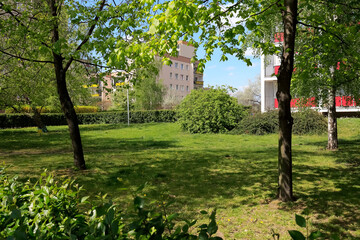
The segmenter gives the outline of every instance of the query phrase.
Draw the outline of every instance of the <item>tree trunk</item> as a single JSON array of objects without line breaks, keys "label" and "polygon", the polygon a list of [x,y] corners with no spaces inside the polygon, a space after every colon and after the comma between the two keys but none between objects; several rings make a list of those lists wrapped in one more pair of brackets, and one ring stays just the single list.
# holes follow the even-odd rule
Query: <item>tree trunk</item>
[{"label": "tree trunk", "polygon": [[282,201],[294,201],[292,182],[292,155],[291,148],[293,119],[291,115],[290,103],[291,99],[290,90],[290,85],[293,71],[294,57],[295,39],[297,19],[297,7],[298,3],[297,0],[284,0],[284,10],[282,10],[282,16],[284,27],[284,37],[282,59],[277,82],[278,82],[278,90],[276,94],[279,105],[279,132],[278,155],[278,168],[279,172],[278,185],[278,198]]},{"label": "tree trunk", "polygon": [[41,118],[41,114],[40,113],[36,108],[37,107],[33,107],[32,109],[33,113],[32,118],[37,126],[39,130],[40,129],[44,132],[48,132],[46,125],[42,122]]},{"label": "tree trunk", "polygon": [[56,77],[57,87],[57,91],[60,99],[61,107],[66,119],[70,133],[70,137],[72,142],[72,146],[74,153],[74,163],[77,168],[81,170],[85,170],[86,169],[83,151],[82,144],[78,122],[78,119],[74,107],[67,90],[66,81],[66,74],[64,71],[62,63],[62,57],[54,53],[54,57],[55,63],[54,62]]},{"label": "tree trunk", "polygon": [[[85,170],[86,168],[83,151],[81,138],[78,123],[78,119],[72,102],[67,89],[66,82],[66,70],[64,69],[63,62],[64,58],[58,53],[53,50],[53,54],[55,73],[56,77],[57,89],[61,105],[62,110],[64,114],[69,128],[72,145],[74,153],[74,163],[77,168],[81,170]],[[52,32],[52,41],[54,45],[59,39],[59,32],[58,11],[58,7],[55,0],[50,1],[51,14],[54,18],[54,24]]]},{"label": "tree trunk", "polygon": [[328,142],[327,149],[330,150],[334,150],[338,149],[338,140],[337,127],[336,108],[335,98],[336,94],[336,89],[334,88],[333,87],[330,91],[329,97],[328,112]]}]

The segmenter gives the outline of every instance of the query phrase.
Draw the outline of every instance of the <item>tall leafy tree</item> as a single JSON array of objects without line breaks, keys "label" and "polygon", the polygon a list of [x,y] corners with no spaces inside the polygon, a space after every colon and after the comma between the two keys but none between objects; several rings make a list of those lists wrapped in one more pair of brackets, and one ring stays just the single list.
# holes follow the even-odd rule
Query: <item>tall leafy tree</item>
[{"label": "tall leafy tree", "polygon": [[353,105],[359,102],[360,94],[359,61],[360,47],[359,49],[360,29],[358,22],[360,15],[359,3],[350,1],[345,4],[340,4],[331,0],[321,5],[306,9],[303,14],[306,16],[299,20],[301,27],[298,34],[298,50],[299,54],[296,57],[296,68],[295,77],[292,82],[293,90],[294,94],[300,97],[316,97],[316,102],[322,106],[328,108],[328,141],[327,148],[333,150],[338,148],[338,138],[335,96],[338,95],[349,96],[343,103],[345,105]]},{"label": "tall leafy tree", "polygon": [[129,108],[132,110],[152,110],[159,109],[162,105],[165,92],[165,88],[160,79],[158,79],[158,75],[162,64],[159,60],[155,59],[146,66],[139,68],[135,71],[129,76],[123,73],[116,77],[114,77],[115,89],[111,94],[112,105],[111,109],[122,110],[127,110],[127,101],[129,96]]},{"label": "tall leafy tree", "polygon": [[[205,50],[205,56],[199,60],[199,70],[201,71],[206,61],[210,60],[215,48],[219,48],[223,54],[221,60],[226,61],[228,54],[234,55],[239,59],[251,64],[250,60],[245,57],[246,47],[250,45],[255,49],[259,49],[261,54],[272,54],[281,51],[282,60],[278,76],[278,89],[277,96],[279,103],[279,155],[278,159],[279,179],[278,197],[283,201],[293,201],[292,176],[291,131],[293,122],[290,109],[290,84],[293,71],[296,29],[298,10],[298,0],[274,0],[270,1],[260,0],[227,1],[209,0],[202,1],[198,0],[180,1],[167,1],[160,5],[155,5],[154,10],[160,11],[151,20],[149,33],[155,35],[154,40],[151,44],[158,46],[158,54],[166,55],[171,48],[171,53],[176,54],[177,39],[188,41],[196,47],[202,46]],[[273,37],[276,32],[284,32],[283,46],[277,48],[273,43]]]},{"label": "tall leafy tree", "polygon": [[135,100],[134,104],[136,109],[145,110],[153,110],[161,108],[163,101],[165,92],[165,88],[160,79],[158,79],[158,75],[161,65],[161,61],[154,61],[154,62],[145,67],[137,70],[136,75],[136,79],[134,87],[134,94]]},{"label": "tall leafy tree", "polygon": [[[136,36],[141,32],[142,24],[147,4],[141,4],[137,1],[118,1],[102,0],[89,2],[72,0],[54,0],[34,1],[20,0],[15,2],[11,0],[0,1],[0,9],[1,23],[0,34],[2,41],[0,45],[1,55],[35,63],[52,65],[55,78],[55,83],[62,109],[68,124],[74,155],[74,163],[77,168],[86,169],[78,121],[68,89],[67,74],[75,62],[96,65],[101,64],[101,60],[95,61],[84,60],[85,56],[92,52],[94,56],[103,56],[103,59],[109,59],[108,65],[121,69],[136,68],[138,60],[147,58],[146,50],[141,46],[140,39]],[[134,47],[128,48],[130,42],[136,42],[140,43]],[[130,64],[128,58],[135,60]],[[118,50],[114,51],[115,45]]]},{"label": "tall leafy tree", "polygon": [[[251,46],[259,54],[269,55],[276,54],[281,55],[281,64],[277,76],[278,89],[276,96],[279,103],[279,128],[278,165],[279,174],[278,181],[278,198],[283,201],[294,201],[292,182],[292,147],[291,149],[293,119],[291,115],[290,104],[291,99],[290,88],[294,67],[295,43],[299,19],[307,19],[311,16],[302,15],[305,9],[327,3],[322,1],[274,0],[269,1],[261,0],[244,0],[240,1],[214,0],[178,0],[176,1],[166,1],[161,4],[155,5],[154,10],[159,12],[151,20],[149,33],[154,35],[154,41],[150,44],[158,46],[158,54],[166,55],[168,53],[176,54],[177,40],[181,39],[189,42],[196,47],[203,47],[206,55],[200,60],[199,71],[203,67],[205,62],[210,60],[215,49],[219,48],[223,54],[221,60],[226,61],[228,54],[235,56],[239,59],[251,64],[244,54],[247,47]],[[277,47],[274,43],[274,34],[283,33],[282,45]],[[315,23],[316,27],[326,27],[327,22]],[[330,0],[339,5],[344,3]]]}]

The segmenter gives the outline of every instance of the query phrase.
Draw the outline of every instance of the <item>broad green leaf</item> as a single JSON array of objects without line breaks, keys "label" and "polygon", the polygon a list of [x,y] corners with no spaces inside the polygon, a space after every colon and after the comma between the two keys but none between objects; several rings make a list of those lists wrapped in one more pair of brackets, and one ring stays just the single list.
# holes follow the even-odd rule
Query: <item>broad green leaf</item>
[{"label": "broad green leaf", "polygon": [[303,217],[299,215],[295,214],[295,216],[296,224],[301,227],[304,227],[305,229],[306,225],[306,219]]},{"label": "broad green leaf", "polygon": [[295,230],[290,230],[288,231],[290,235],[293,240],[306,240],[305,236],[300,232]]}]

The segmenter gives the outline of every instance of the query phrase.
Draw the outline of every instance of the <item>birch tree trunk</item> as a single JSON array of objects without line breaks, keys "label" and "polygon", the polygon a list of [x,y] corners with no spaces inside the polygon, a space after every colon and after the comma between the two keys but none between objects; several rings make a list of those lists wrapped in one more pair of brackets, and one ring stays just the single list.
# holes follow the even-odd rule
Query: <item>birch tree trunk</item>
[{"label": "birch tree trunk", "polygon": [[337,126],[336,107],[335,96],[336,98],[336,89],[333,87],[330,91],[329,97],[328,116],[328,142],[327,149],[330,150],[334,150],[338,149],[338,141]]}]

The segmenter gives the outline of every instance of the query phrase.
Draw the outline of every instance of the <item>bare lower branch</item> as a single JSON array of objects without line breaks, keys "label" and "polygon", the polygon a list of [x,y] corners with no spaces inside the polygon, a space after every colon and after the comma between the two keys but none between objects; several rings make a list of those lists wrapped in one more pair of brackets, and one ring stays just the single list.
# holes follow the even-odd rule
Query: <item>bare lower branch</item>
[{"label": "bare lower branch", "polygon": [[0,49],[0,53],[1,52],[6,55],[16,58],[26,61],[41,63],[49,63],[53,64],[55,62],[44,60],[38,60],[26,58],[20,56],[14,55],[10,53],[4,51]]}]

